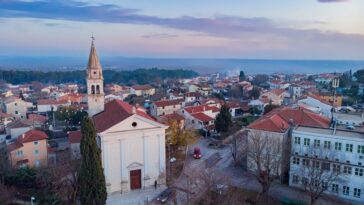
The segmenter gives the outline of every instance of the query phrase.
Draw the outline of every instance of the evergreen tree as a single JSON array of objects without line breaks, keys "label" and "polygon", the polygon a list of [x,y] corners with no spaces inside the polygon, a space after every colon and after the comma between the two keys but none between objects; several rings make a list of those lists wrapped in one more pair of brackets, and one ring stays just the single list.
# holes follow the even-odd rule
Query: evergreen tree
[{"label": "evergreen tree", "polygon": [[239,81],[244,81],[245,79],[245,75],[244,71],[240,71],[239,77]]},{"label": "evergreen tree", "polygon": [[258,99],[260,95],[260,91],[258,87],[256,86],[254,86],[252,90],[250,92],[250,98],[253,99]]},{"label": "evergreen tree", "polygon": [[220,113],[216,116],[215,123],[215,127],[217,132],[221,133],[222,132],[227,132],[232,124],[232,117],[230,111],[230,109],[227,104],[225,104],[221,106]]},{"label": "evergreen tree", "polygon": [[82,137],[80,147],[82,157],[81,166],[79,177],[80,189],[80,200],[82,205],[104,205],[106,202],[107,196],[105,178],[102,166],[101,159],[101,151],[97,144],[96,139],[96,132],[92,122],[90,118],[85,117],[82,122],[81,129]]}]

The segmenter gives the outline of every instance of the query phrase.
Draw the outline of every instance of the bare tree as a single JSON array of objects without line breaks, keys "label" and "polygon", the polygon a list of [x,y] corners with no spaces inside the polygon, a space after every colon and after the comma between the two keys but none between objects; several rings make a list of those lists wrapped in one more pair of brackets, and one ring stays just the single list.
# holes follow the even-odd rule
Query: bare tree
[{"label": "bare tree", "polygon": [[241,161],[244,157],[246,152],[247,144],[247,131],[245,130],[241,130],[232,135],[230,139],[229,138],[230,147],[230,151],[234,162],[234,166],[238,166]]},{"label": "bare tree", "polygon": [[283,140],[278,136],[274,136],[266,135],[259,131],[253,131],[251,130],[248,135],[247,161],[248,168],[253,174],[261,186],[261,191],[256,200],[259,201],[260,197],[266,194],[269,190],[273,181],[279,179],[281,175],[282,171],[282,166],[283,162],[282,155],[283,150],[282,147]]},{"label": "bare tree", "polygon": [[309,194],[310,198],[310,205],[313,205],[323,194],[330,187],[334,184],[344,182],[346,173],[351,172],[351,167],[345,166],[343,167],[339,164],[334,161],[335,157],[335,152],[329,150],[321,147],[316,148],[310,145],[305,151],[305,156],[300,156],[296,155],[292,156],[292,161],[293,165],[291,171],[292,177],[296,177],[294,184],[295,183],[299,183],[298,178],[301,177],[301,185],[305,191]]}]

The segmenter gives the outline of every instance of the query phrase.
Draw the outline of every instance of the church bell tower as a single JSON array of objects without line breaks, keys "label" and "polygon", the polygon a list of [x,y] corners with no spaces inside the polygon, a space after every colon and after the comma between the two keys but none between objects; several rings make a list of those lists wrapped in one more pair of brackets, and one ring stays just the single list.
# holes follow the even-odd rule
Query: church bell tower
[{"label": "church bell tower", "polygon": [[103,79],[102,68],[97,55],[95,45],[94,47],[94,42],[95,38],[93,36],[92,38],[91,49],[88,62],[87,71],[87,89],[88,109],[88,113],[89,117],[93,117],[92,116],[101,112],[104,110],[104,98]]}]

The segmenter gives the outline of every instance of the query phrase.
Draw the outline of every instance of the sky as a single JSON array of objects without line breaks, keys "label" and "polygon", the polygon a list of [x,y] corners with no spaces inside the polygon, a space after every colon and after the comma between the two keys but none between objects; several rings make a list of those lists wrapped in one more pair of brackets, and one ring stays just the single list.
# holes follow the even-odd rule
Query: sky
[{"label": "sky", "polygon": [[254,59],[343,59],[364,60],[364,0],[358,0],[175,0],[16,0],[0,0],[0,55],[19,56],[81,56],[88,55],[92,34],[95,38],[95,44],[99,53],[105,56],[113,56],[159,58],[231,58]]}]

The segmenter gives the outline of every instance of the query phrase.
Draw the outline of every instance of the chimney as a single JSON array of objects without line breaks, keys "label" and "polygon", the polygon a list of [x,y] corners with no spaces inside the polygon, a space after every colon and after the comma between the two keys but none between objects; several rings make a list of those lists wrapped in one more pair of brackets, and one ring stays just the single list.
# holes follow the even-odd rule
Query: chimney
[{"label": "chimney", "polygon": [[203,105],[203,112],[205,112],[205,105]]},{"label": "chimney", "polygon": [[136,114],[136,107],[134,106],[132,106],[132,114]]},{"label": "chimney", "polygon": [[25,133],[22,134],[22,139],[26,138],[25,137]]}]

